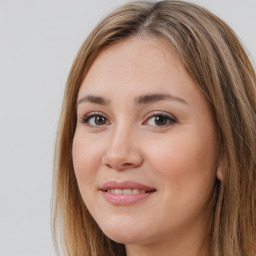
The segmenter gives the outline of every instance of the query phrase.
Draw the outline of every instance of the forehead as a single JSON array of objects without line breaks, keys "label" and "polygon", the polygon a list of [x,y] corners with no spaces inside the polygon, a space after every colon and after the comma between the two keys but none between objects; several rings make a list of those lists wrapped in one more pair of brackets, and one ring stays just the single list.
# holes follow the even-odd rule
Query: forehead
[{"label": "forehead", "polygon": [[105,48],[99,55],[94,62],[86,75],[84,80],[81,85],[79,95],[92,94],[107,94],[112,90],[118,91],[120,95],[127,95],[129,92],[137,94],[155,93],[170,93],[178,95],[185,91],[190,95],[196,88],[194,82],[188,74],[184,66],[168,43],[158,38],[133,36],[122,40]]}]

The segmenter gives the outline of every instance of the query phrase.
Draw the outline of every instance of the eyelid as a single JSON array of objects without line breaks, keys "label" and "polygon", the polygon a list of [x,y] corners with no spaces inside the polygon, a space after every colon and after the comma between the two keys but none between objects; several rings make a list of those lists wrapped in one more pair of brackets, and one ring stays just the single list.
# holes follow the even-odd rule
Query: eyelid
[{"label": "eyelid", "polygon": [[[109,123],[110,123],[109,118],[102,112],[97,111],[94,111],[90,112],[86,114],[82,115],[81,119],[80,117],[82,123],[86,124],[87,126],[91,127],[98,128],[105,126],[106,125],[101,125],[101,126],[99,125],[98,127],[95,125],[96,126],[89,125],[88,120],[89,122],[89,119],[96,116],[100,116],[104,117],[107,121]],[[105,124],[107,125],[109,124]]]},{"label": "eyelid", "polygon": [[170,125],[172,125],[178,122],[177,118],[173,115],[167,112],[161,111],[154,111],[149,113],[145,116],[145,120],[146,119],[143,123],[147,122],[149,119],[155,116],[163,116],[168,118],[172,120],[172,121],[169,120],[170,123],[161,127],[162,126],[157,126],[157,128],[162,128],[166,127]]},{"label": "eyelid", "polygon": [[[93,111],[86,114],[82,115],[81,119],[80,117],[81,123],[82,123],[90,127],[95,128],[102,128],[111,123],[108,117],[103,112],[99,111]],[[147,122],[148,122],[150,118],[157,116],[162,116],[168,118],[168,123],[165,125],[160,126],[156,125],[155,126],[154,128],[164,128],[179,122],[178,121],[177,119],[174,115],[167,112],[161,111],[153,111],[149,113],[144,116],[145,121],[143,121],[143,125]],[[108,123],[101,125],[91,125],[89,124],[90,118],[94,117],[96,116],[101,116],[106,119],[106,122]],[[155,125],[149,125],[153,127]]]},{"label": "eyelid", "polygon": [[154,111],[153,111],[145,115],[145,117],[146,119],[156,115],[160,115],[167,116],[176,120],[176,117],[174,115],[164,111],[158,110],[160,111],[156,110]]},{"label": "eyelid", "polygon": [[82,115],[82,118],[90,117],[91,116],[100,115],[105,117],[105,114],[103,112],[99,111],[93,111],[89,112],[85,114]]}]

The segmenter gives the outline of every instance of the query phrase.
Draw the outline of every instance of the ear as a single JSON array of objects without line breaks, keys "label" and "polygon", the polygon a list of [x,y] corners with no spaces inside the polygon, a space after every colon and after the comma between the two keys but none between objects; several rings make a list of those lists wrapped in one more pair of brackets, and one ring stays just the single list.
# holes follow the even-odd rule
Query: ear
[{"label": "ear", "polygon": [[216,176],[219,181],[223,181],[224,179],[225,172],[224,174],[224,172],[225,168],[224,168],[226,160],[225,162],[226,158],[227,159],[224,151],[221,147],[218,153],[217,163]]},{"label": "ear", "polygon": [[219,181],[223,181],[224,177],[224,170],[223,172],[224,168],[224,159],[225,159],[223,155],[219,157],[219,161],[218,162],[216,174],[217,178]]},{"label": "ear", "polygon": [[220,163],[217,169],[216,175],[218,180],[221,181],[223,180],[223,173],[222,166]]}]

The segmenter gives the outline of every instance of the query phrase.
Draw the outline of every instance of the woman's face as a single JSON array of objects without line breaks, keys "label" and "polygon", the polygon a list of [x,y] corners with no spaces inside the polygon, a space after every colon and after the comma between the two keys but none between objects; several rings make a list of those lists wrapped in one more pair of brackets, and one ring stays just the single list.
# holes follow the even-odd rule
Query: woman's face
[{"label": "woman's face", "polygon": [[78,104],[77,113],[78,120],[73,143],[73,160],[75,172],[82,197],[89,211],[104,233],[115,241],[127,244],[147,244],[168,239],[188,236],[195,237],[203,232],[209,219],[209,212],[207,207],[212,196],[216,177],[216,168],[217,144],[216,127],[207,102],[205,98],[176,56],[163,40],[151,38],[131,37],[106,48],[96,59],[82,83],[77,100]]}]

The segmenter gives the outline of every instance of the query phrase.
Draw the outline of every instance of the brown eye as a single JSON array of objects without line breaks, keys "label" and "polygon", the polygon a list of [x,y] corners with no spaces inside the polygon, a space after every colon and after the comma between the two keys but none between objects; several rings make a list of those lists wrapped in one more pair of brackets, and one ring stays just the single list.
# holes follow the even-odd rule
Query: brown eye
[{"label": "brown eye", "polygon": [[82,122],[88,125],[89,126],[93,127],[98,126],[103,126],[109,123],[107,119],[107,118],[103,117],[105,116],[99,115],[94,114],[92,115],[86,116],[86,117],[82,119]]},{"label": "brown eye", "polygon": [[146,123],[147,123],[147,125],[158,127],[171,125],[177,122],[175,118],[166,114],[157,114],[153,115],[149,118],[148,119]]},{"label": "brown eye", "polygon": [[105,118],[101,116],[95,116],[94,119],[94,123],[97,125],[105,125],[106,123],[106,118]]},{"label": "brown eye", "polygon": [[167,117],[163,116],[155,116],[154,119],[154,121],[157,126],[161,126],[166,125],[168,121]]}]

